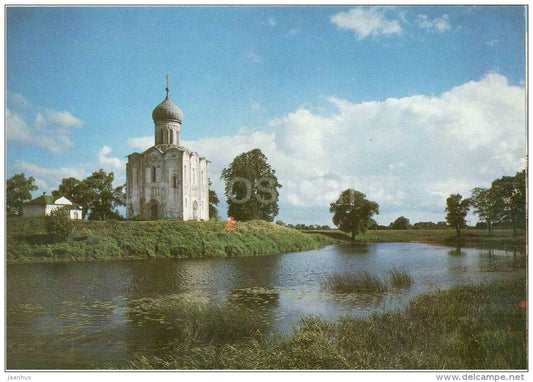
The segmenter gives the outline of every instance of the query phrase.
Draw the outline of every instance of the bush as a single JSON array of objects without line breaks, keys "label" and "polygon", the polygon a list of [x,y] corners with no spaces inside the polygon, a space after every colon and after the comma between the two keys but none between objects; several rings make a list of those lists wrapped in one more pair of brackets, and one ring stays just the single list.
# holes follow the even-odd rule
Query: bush
[{"label": "bush", "polygon": [[59,241],[67,240],[71,235],[73,231],[74,225],[69,215],[69,210],[63,207],[61,208],[53,209],[48,216],[45,217],[45,229],[48,234],[49,235],[56,240]]}]

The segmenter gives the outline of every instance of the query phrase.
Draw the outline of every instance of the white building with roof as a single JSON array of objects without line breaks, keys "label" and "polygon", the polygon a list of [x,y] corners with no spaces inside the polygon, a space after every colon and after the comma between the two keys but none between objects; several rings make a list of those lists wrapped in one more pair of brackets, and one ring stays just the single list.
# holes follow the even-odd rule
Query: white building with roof
[{"label": "white building with roof", "polygon": [[183,116],[182,110],[169,99],[169,89],[167,84],[165,100],[152,111],[155,133],[155,144],[142,153],[133,153],[129,155],[126,170],[127,181],[126,188],[126,217],[146,220],[166,219],[187,220],[209,220],[208,181],[208,161],[203,157],[187,148],[180,145],[180,132]]},{"label": "white building with roof", "polygon": [[80,220],[83,218],[82,207],[74,204],[68,199],[64,197],[55,198],[54,196],[43,193],[42,195],[28,202],[23,205],[23,217],[35,217],[48,216],[54,210],[58,208],[67,208],[69,211],[69,215],[72,220]]}]

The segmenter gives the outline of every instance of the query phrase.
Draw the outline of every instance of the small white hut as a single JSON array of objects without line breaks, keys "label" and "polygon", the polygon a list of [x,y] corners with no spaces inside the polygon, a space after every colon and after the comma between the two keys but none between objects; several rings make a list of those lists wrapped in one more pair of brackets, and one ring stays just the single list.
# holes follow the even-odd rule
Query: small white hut
[{"label": "small white hut", "polygon": [[47,195],[44,192],[42,195],[28,202],[23,205],[23,217],[31,217],[48,216],[54,210],[58,208],[65,207],[69,210],[69,215],[72,220],[80,220],[83,218],[82,207],[74,204],[68,199],[64,197],[55,198],[51,195]]}]

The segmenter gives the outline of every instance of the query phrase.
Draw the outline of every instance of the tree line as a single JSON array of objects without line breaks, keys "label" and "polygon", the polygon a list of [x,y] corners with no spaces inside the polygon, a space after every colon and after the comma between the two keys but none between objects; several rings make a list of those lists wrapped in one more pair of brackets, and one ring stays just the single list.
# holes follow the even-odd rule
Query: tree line
[{"label": "tree line", "polygon": [[[446,222],[421,222],[411,225],[407,217],[401,216],[387,227],[378,225],[372,217],[380,212],[378,203],[367,199],[366,195],[352,188],[342,191],[337,200],[330,204],[329,210],[333,215],[332,222],[340,229],[351,234],[352,238],[371,229],[420,229],[443,228],[447,225],[455,228],[459,237],[461,228],[465,227],[467,214],[471,207],[486,226],[490,235],[496,225],[511,226],[515,235],[517,230],[526,226],[526,174],[524,170],[513,176],[505,176],[493,181],[490,188],[473,188],[471,197],[465,199],[459,194],[451,194],[446,201]],[[279,211],[279,190],[282,186],[278,181],[276,173],[260,149],[254,149],[236,156],[228,166],[222,170],[220,178],[225,181],[225,192],[228,208],[227,215],[238,221],[245,221],[259,219],[272,222]],[[114,174],[100,169],[81,181],[72,177],[63,179],[57,189],[52,192],[53,197],[63,196],[83,207],[83,217],[92,220],[122,219],[117,207],[125,204],[124,186],[113,187]],[[31,200],[31,192],[38,190],[33,177],[26,178],[24,173],[8,178],[6,186],[6,204],[8,216],[22,216],[22,207],[24,202]],[[209,189],[209,213],[211,219],[217,219],[219,198],[214,190]],[[330,229],[327,225],[312,225],[296,224],[287,226],[298,229]],[[279,220],[280,225],[287,225]]]},{"label": "tree line", "polygon": [[[125,200],[124,186],[113,187],[114,176],[114,172],[106,173],[102,168],[81,181],[73,177],[63,178],[57,189],[52,191],[53,198],[65,197],[75,204],[79,205],[82,209],[84,219],[95,220],[108,220],[121,218],[117,207],[123,205]],[[19,173],[6,180],[6,208],[7,216],[23,216],[23,204],[31,200],[31,192],[38,190],[33,177],[26,178],[25,173]]]},{"label": "tree line", "polygon": [[512,228],[514,237],[517,233],[517,230],[525,228],[527,219],[526,202],[526,171],[517,172],[514,176],[504,176],[493,181],[490,188],[484,188],[478,187],[473,189],[471,193],[471,197],[463,199],[462,195],[458,194],[453,194],[448,197],[446,201],[446,219],[449,225],[455,228],[459,237],[461,229],[466,226],[466,215],[472,206],[473,212],[478,215],[481,221],[484,222],[488,230],[488,235],[492,234],[495,226],[499,225]]}]

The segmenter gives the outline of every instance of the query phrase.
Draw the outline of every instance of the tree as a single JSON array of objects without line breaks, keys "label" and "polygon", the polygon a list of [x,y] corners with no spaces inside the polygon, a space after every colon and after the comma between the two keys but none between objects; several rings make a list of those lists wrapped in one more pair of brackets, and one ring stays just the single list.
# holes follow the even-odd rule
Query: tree
[{"label": "tree", "polygon": [[492,182],[491,189],[496,200],[496,208],[498,220],[503,223],[510,224],[513,229],[513,235],[517,234],[517,228],[524,228],[526,223],[526,178],[525,169],[521,172],[519,172],[513,177],[505,176]]},{"label": "tree", "polygon": [[100,169],[82,181],[82,194],[85,194],[89,202],[88,208],[89,212],[88,218],[91,220],[100,220],[121,219],[120,214],[114,209],[120,205],[124,205],[123,198],[123,186],[113,188],[112,183],[114,179],[114,175],[113,171],[108,174],[102,169]]},{"label": "tree", "polygon": [[462,200],[462,196],[459,194],[452,194],[447,198],[446,203],[446,207],[445,211],[447,212],[446,220],[448,224],[456,229],[457,237],[459,237],[461,228],[466,227],[466,222],[465,218],[469,210],[469,200],[467,199]]},{"label": "tree", "polygon": [[85,186],[84,182],[73,177],[63,178],[61,183],[58,187],[58,190],[51,191],[54,198],[58,198],[64,196],[72,202],[81,206],[82,210],[83,218],[85,218],[88,212],[88,208],[90,203],[88,191]]},{"label": "tree", "polygon": [[493,223],[496,223],[498,218],[498,199],[496,196],[494,188],[486,189],[488,188],[478,188],[480,187],[472,189],[471,201],[471,205],[475,208],[474,212],[486,223],[486,227],[490,236],[493,232]]},{"label": "tree", "polygon": [[124,204],[124,195],[123,190],[124,186],[113,188],[114,172],[107,174],[102,168],[81,181],[75,178],[64,178],[59,186],[58,190],[54,190],[51,194],[55,197],[65,196],[74,203],[81,205],[83,208],[84,219],[87,215],[89,220],[101,220],[120,219],[121,217],[116,208],[117,207]]},{"label": "tree", "polygon": [[31,200],[31,192],[35,191],[39,188],[34,184],[35,180],[33,177],[26,178],[24,173],[19,173],[6,180],[6,210],[7,216],[23,216],[23,204],[26,202]]},{"label": "tree", "polygon": [[64,207],[60,208],[56,208],[51,211],[49,215],[45,217],[45,228],[48,234],[56,240],[65,240],[69,238],[72,233],[74,226],[74,224],[70,218],[69,210]]},{"label": "tree", "polygon": [[209,218],[215,220],[221,219],[220,218],[218,214],[218,210],[216,206],[220,203],[219,199],[215,191],[211,189],[211,185],[212,185],[210,178],[209,181],[209,211]]},{"label": "tree", "polygon": [[352,240],[355,240],[355,235],[361,233],[365,232],[372,221],[371,217],[375,214],[379,214],[379,205],[375,202],[367,200],[366,195],[353,189],[347,189],[342,192],[336,202],[330,204],[330,212],[334,214],[333,219],[333,223],[343,231],[351,234]]},{"label": "tree", "polygon": [[278,203],[279,196],[278,189],[282,187],[275,175],[275,171],[269,164],[265,155],[259,149],[255,149],[248,152],[243,153],[237,156],[227,168],[223,169],[221,177],[225,182],[225,195],[227,196],[228,210],[228,215],[239,221],[245,221],[255,219],[260,219],[272,222],[279,210]]},{"label": "tree", "polygon": [[390,228],[396,230],[405,230],[409,229],[410,225],[410,223],[409,219],[408,219],[403,216],[402,216],[398,218],[394,221],[394,222],[390,224]]}]

